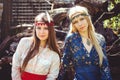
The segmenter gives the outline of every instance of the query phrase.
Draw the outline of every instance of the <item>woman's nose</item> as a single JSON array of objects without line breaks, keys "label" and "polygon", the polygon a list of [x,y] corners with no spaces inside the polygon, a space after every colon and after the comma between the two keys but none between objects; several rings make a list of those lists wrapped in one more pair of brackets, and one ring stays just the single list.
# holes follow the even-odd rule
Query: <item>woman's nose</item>
[{"label": "woman's nose", "polygon": [[82,22],[80,21],[78,21],[78,25],[81,26],[82,24]]},{"label": "woman's nose", "polygon": [[44,29],[40,29],[42,30],[39,32],[44,33]]}]

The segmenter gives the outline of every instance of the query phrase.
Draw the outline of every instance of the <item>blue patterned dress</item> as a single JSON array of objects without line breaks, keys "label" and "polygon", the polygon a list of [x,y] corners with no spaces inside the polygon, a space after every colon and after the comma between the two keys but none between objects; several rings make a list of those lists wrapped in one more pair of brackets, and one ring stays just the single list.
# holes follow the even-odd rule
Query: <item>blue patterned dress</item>
[{"label": "blue patterned dress", "polygon": [[82,42],[82,40],[79,34],[80,33],[73,33],[71,34],[66,37],[64,49],[64,54],[62,60],[63,64],[61,69],[60,72],[58,79],[59,80],[63,80],[63,76],[65,75],[65,71],[66,71],[68,66],[73,65],[75,71],[74,80],[112,80],[111,78],[109,66],[106,54],[105,46],[106,48],[105,40],[103,36],[99,34],[96,34],[96,36],[101,46],[105,56],[103,60],[103,63],[101,67],[99,67],[99,57],[97,51],[96,52],[94,45],[92,48],[89,54]]}]

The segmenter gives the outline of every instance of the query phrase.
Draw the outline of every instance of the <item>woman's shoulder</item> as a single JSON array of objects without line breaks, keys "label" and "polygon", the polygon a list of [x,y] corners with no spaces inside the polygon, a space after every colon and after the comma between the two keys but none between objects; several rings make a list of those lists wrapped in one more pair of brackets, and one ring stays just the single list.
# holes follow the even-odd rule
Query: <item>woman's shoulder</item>
[{"label": "woman's shoulder", "polygon": [[101,41],[105,41],[105,39],[103,35],[99,33],[96,33],[96,35],[97,39]]},{"label": "woman's shoulder", "polygon": [[59,57],[58,53],[52,50],[50,50],[50,54],[54,57]]},{"label": "woman's shoulder", "polygon": [[33,37],[24,37],[20,39],[20,42],[26,42],[24,43],[28,42],[31,42],[33,39]]},{"label": "woman's shoulder", "polygon": [[103,35],[98,33],[96,33],[96,37],[101,46],[103,46],[106,42],[106,41]]},{"label": "woman's shoulder", "polygon": [[75,37],[76,35],[77,37],[78,33],[70,33],[66,36],[66,40],[73,40]]},{"label": "woman's shoulder", "polygon": [[25,45],[27,46],[28,44],[28,46],[32,44],[33,40],[33,37],[24,37],[20,39],[19,44],[26,46]]},{"label": "woman's shoulder", "polygon": [[29,41],[33,39],[33,37],[24,37],[20,39],[23,41]]}]

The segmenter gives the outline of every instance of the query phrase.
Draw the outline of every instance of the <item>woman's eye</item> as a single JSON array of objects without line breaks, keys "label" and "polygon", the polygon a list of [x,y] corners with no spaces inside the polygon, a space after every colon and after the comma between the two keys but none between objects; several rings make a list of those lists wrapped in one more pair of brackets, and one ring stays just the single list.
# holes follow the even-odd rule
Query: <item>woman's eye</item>
[{"label": "woman's eye", "polygon": [[46,27],[43,29],[48,30],[48,28]]},{"label": "woman's eye", "polygon": [[84,20],[86,18],[81,18],[80,21]]},{"label": "woman's eye", "polygon": [[36,29],[40,30],[42,28],[38,27]]}]

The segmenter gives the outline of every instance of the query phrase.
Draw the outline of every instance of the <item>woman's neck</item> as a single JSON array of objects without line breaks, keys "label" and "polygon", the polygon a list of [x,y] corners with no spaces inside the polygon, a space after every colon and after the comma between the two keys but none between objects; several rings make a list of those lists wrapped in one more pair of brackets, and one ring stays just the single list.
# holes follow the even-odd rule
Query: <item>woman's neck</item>
[{"label": "woman's neck", "polygon": [[80,32],[78,33],[82,36],[80,37],[89,38],[88,33],[88,31],[84,31],[86,32]]},{"label": "woman's neck", "polygon": [[38,47],[45,48],[46,46],[46,41],[40,41],[40,46]]}]

